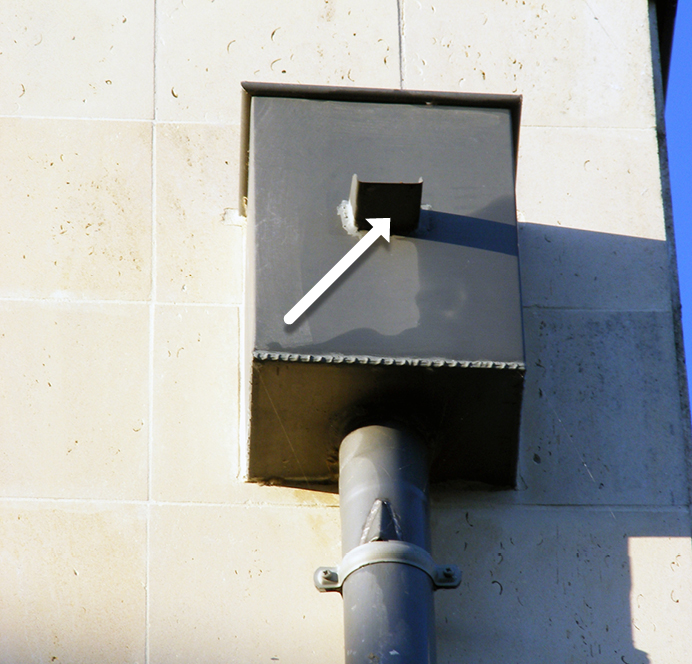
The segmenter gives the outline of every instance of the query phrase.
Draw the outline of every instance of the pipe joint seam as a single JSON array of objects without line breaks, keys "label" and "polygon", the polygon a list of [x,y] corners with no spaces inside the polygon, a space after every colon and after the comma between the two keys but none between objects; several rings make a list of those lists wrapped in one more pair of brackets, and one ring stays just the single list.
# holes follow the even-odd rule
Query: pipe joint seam
[{"label": "pipe joint seam", "polygon": [[374,541],[357,546],[345,554],[340,565],[336,567],[319,567],[314,574],[315,587],[322,592],[341,591],[343,584],[350,574],[366,566],[379,563],[403,564],[421,569],[431,578],[434,589],[449,589],[458,587],[461,582],[461,572],[456,565],[437,565],[429,552],[422,548],[409,542],[397,541]]}]

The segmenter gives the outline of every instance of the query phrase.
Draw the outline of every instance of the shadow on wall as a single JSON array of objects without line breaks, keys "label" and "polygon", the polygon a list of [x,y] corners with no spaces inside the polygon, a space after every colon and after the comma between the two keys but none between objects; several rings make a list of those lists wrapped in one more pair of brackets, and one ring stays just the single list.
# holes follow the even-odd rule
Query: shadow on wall
[{"label": "shadow on wall", "polygon": [[[499,661],[526,664],[538,662],[610,662],[628,664],[647,664],[654,661],[688,661],[690,650],[686,613],[679,606],[689,598],[688,585],[680,569],[690,565],[689,529],[682,518],[635,510],[591,508],[548,510],[532,507],[499,510],[485,505],[464,510],[445,505],[433,509],[435,553],[438,559],[453,560],[462,567],[463,580],[459,590],[436,594],[438,664],[455,663],[493,664]],[[651,545],[647,548],[638,545],[632,552],[632,542]]]},{"label": "shadow on wall", "polygon": [[445,485],[434,489],[432,515],[434,556],[459,564],[465,577],[458,591],[437,594],[437,616],[439,663],[615,662],[645,664],[655,661],[688,661],[692,649],[686,604],[692,598],[688,577],[692,559],[687,504],[687,474],[669,283],[667,245],[660,241],[522,223],[519,233],[527,365],[516,492],[470,492],[462,486]]}]

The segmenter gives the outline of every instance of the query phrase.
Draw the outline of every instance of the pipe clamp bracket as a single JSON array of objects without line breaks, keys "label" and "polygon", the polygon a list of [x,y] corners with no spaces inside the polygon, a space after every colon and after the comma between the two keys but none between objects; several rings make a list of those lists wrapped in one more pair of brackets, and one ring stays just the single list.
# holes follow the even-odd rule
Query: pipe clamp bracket
[{"label": "pipe clamp bracket", "polygon": [[457,566],[451,565],[442,566],[436,565],[430,553],[424,549],[409,542],[393,541],[373,541],[358,546],[346,553],[339,567],[319,567],[314,574],[314,581],[317,588],[320,592],[340,591],[344,582],[350,574],[366,566],[379,563],[388,563],[403,564],[415,567],[427,573],[433,583],[434,589],[455,588],[461,584],[461,572]]}]

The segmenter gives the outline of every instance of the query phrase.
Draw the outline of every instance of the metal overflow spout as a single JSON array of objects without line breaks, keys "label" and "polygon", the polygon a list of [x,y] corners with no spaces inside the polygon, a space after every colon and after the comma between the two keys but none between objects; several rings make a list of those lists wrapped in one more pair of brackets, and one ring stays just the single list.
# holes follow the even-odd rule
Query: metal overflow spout
[{"label": "metal overflow spout", "polygon": [[340,469],[339,484],[343,560],[338,567],[319,567],[314,577],[317,590],[341,592],[344,603],[345,664],[382,664],[386,662],[401,664],[434,664],[436,660],[433,593],[437,589],[459,587],[461,574],[457,566],[437,566],[431,556],[428,499],[428,468],[426,447],[416,435],[395,427],[374,425],[354,430],[342,441],[339,454]]}]

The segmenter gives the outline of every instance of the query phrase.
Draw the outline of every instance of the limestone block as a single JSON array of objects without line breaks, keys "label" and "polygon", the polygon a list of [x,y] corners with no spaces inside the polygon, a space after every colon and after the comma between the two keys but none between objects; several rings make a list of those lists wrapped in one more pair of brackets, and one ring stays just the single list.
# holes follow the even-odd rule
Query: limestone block
[{"label": "limestone block", "polygon": [[657,240],[665,240],[665,223],[661,198],[661,182],[656,131],[650,129],[638,130],[523,127],[521,131],[517,180],[517,207],[520,221],[550,225]]},{"label": "limestone block", "polygon": [[342,599],[338,594],[321,594],[314,588],[312,576],[318,565],[337,563],[340,559],[339,512],[331,508],[289,510],[281,507],[207,506],[161,506],[152,508],[150,586],[150,663],[156,664],[174,661],[215,663],[261,661],[294,664],[343,661]]},{"label": "limestone block", "polygon": [[265,0],[249,2],[245,0],[211,3],[206,0],[163,0],[157,4],[156,97],[157,118],[162,120],[240,123],[240,81],[255,80],[268,82],[398,88],[400,83],[397,3],[375,3],[359,0],[279,4]]},{"label": "limestone block", "polygon": [[151,128],[148,123],[0,118],[0,135],[4,156],[0,164],[0,196],[3,202],[0,219],[3,242],[0,251],[0,295],[8,297],[53,297],[75,299],[143,300],[148,298],[151,287]]},{"label": "limestone block", "polygon": [[155,498],[167,500],[203,500],[220,501],[228,496],[229,487],[237,473],[238,403],[238,316],[236,307],[199,307],[163,306],[158,308],[155,323],[154,389],[156,396],[154,410],[153,491]]},{"label": "limestone block", "polygon": [[145,304],[78,304],[5,301],[1,303],[2,325],[0,340],[0,495],[18,497],[117,499],[145,499],[147,492],[148,406],[148,312]]},{"label": "limestone block", "polygon": [[690,538],[683,530],[679,535],[666,537],[637,536],[628,538],[628,548],[631,584],[630,601],[632,617],[632,634],[635,647],[652,655],[651,662],[664,662],[677,659],[683,662],[692,652],[688,628],[690,617]]},{"label": "limestone block", "polygon": [[687,661],[692,651],[692,637],[687,626],[692,618],[692,556],[687,509],[677,509],[528,507],[464,506],[462,498],[453,503],[432,506],[434,556],[439,560],[460,565],[463,581],[458,590],[436,593],[438,660],[440,664],[464,663],[489,664],[500,661],[527,664],[538,662],[591,662],[616,661],[656,664]]},{"label": "limestone block", "polygon": [[687,503],[687,475],[671,313],[651,311],[621,312],[537,309],[527,309],[524,316],[527,368],[522,414],[517,500],[526,503],[558,504],[679,505]]},{"label": "limestone block", "polygon": [[154,2],[142,2],[138,0],[65,0],[57,4],[51,0],[35,0],[29,3],[18,0],[4,0],[0,5],[0,24],[2,28],[0,67],[0,115],[144,119],[153,117]]},{"label": "limestone block", "polygon": [[539,0],[510,0],[500,5],[494,0],[467,3],[454,0],[403,1],[403,80],[404,88],[497,93],[524,94],[523,123],[530,125],[560,126],[653,127],[655,118],[648,8],[648,2],[629,3],[625,12],[620,4],[605,0],[576,3],[568,0],[546,3]]},{"label": "limestone block", "polygon": [[146,532],[145,509],[142,505],[103,503],[61,503],[34,501],[7,501],[0,505],[0,651],[0,661],[4,664],[36,662],[72,662],[76,664],[145,662],[146,588]]},{"label": "limestone block", "polygon": [[243,230],[244,222],[238,215],[238,188],[239,130],[237,126],[159,124],[156,129],[156,196],[157,300],[171,302],[195,302],[238,303],[242,301]]}]

